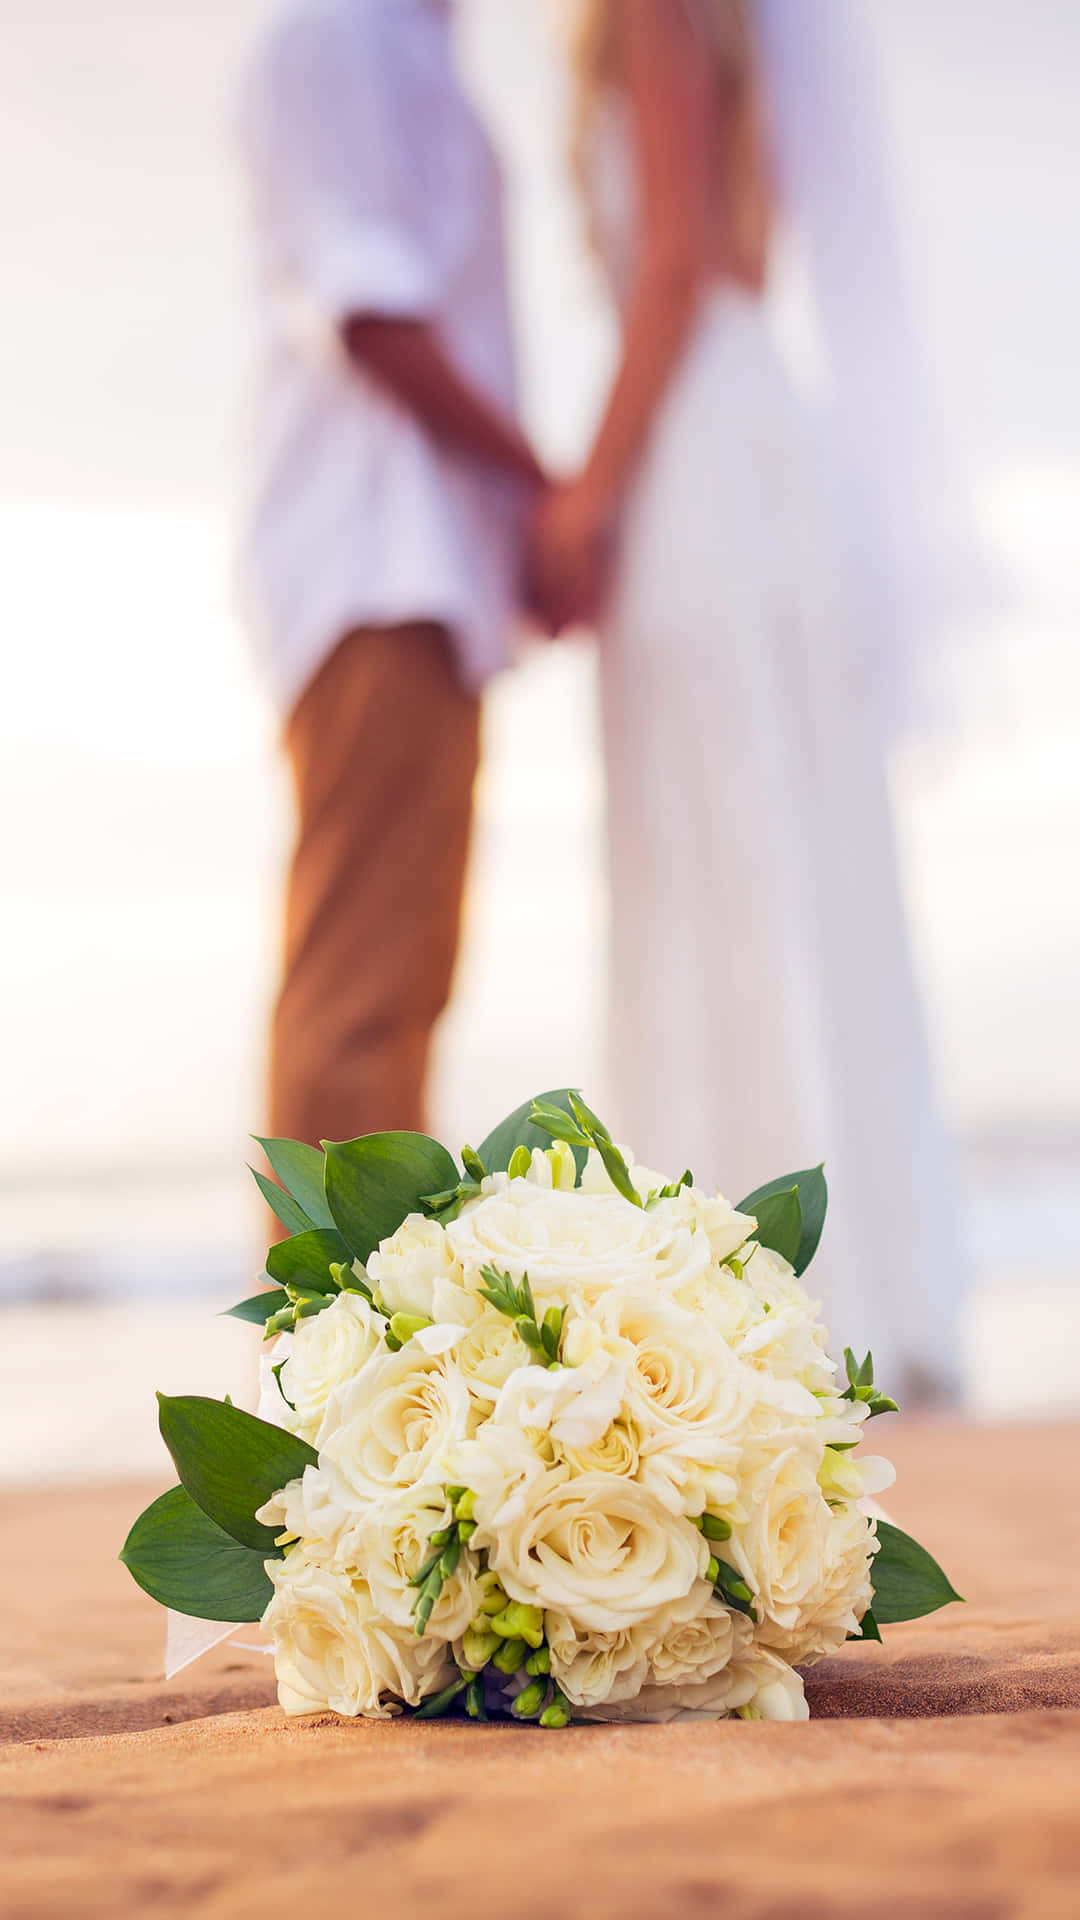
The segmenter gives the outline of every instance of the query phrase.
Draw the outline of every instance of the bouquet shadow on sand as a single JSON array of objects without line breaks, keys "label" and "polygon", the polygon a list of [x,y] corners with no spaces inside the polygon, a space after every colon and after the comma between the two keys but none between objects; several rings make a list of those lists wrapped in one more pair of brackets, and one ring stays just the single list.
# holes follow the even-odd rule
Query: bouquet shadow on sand
[{"label": "bouquet shadow on sand", "polygon": [[261,1141],[278,1181],[254,1175],[288,1233],[266,1256],[268,1286],[230,1311],[262,1327],[269,1351],[258,1417],[222,1400],[159,1396],[160,1426],[180,1480],[135,1521],[121,1556],[139,1585],[171,1610],[222,1624],[261,1620],[272,1642],[281,1705],[292,1714],[507,1716],[557,1729],[577,1719],[806,1718],[801,1669],[892,1622],[920,1617],[959,1597],[929,1553],[881,1516],[872,1500],[893,1478],[889,1463],[857,1451],[867,1421],[896,1407],[849,1349],[841,1387],[803,1278],[824,1229],[828,1190],[820,1167],[777,1178],[733,1206],[720,1196],[633,1165],[578,1093],[565,1088],[525,1103],[459,1160],[427,1135],[383,1132],[317,1148],[290,1140]]}]

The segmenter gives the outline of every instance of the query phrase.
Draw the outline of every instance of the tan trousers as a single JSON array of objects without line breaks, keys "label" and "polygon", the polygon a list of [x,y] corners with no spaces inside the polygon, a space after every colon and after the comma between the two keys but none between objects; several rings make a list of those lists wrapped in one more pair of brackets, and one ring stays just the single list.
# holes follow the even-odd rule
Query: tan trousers
[{"label": "tan trousers", "polygon": [[271,1133],[318,1143],[382,1129],[423,1129],[424,1085],[432,1028],[448,997],[457,946],[478,751],[479,703],[456,682],[447,635],[431,623],[357,630],[346,635],[303,693],[287,725],[285,743],[295,785],[297,834],[286,893],[283,979],[272,1022],[269,1101]]}]

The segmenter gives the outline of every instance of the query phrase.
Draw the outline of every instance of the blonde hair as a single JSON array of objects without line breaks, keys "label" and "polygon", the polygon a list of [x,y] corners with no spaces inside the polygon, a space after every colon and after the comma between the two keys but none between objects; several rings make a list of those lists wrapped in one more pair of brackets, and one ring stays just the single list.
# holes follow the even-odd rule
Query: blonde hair
[{"label": "blonde hair", "polygon": [[[771,184],[748,0],[671,0],[671,5],[683,7],[700,34],[704,53],[713,71],[716,102],[725,133],[725,222],[734,248],[764,249],[770,222]],[[571,146],[572,167],[585,203],[590,230],[594,241],[596,224],[591,204],[589,156],[596,116],[602,100],[620,85],[616,17],[619,0],[577,0],[572,33],[574,88]]]}]

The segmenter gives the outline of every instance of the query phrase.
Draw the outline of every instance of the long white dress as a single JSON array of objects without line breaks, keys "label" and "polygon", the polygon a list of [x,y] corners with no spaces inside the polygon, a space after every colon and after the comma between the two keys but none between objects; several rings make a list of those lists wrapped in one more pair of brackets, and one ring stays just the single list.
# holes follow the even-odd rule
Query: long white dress
[{"label": "long white dress", "polygon": [[[839,1344],[873,1348],[880,1380],[914,1393],[954,1387],[959,1373],[956,1320],[962,1288],[953,1207],[900,891],[881,742],[873,718],[868,653],[842,607],[805,418],[758,299],[719,282],[704,303],[687,350],[653,423],[623,514],[615,587],[600,633],[612,899],[612,1074],[620,1133],[646,1163],[677,1176],[685,1165],[735,1199],[775,1175],[826,1161],[831,1216],[811,1280]],[[633,181],[624,126],[614,106],[598,127],[595,189],[599,229],[618,286],[632,258]]]}]

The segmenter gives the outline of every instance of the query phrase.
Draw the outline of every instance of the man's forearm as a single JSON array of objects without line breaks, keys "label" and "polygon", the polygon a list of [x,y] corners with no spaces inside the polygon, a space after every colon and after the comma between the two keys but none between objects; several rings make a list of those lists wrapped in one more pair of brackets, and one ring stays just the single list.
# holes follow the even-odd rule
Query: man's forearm
[{"label": "man's forearm", "polygon": [[427,322],[365,315],[352,315],[341,326],[341,338],[352,362],[389,389],[436,438],[479,460],[488,461],[531,481],[542,482],[543,472],[519,428],[463,379],[447,356],[433,328]]}]

